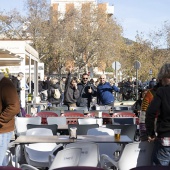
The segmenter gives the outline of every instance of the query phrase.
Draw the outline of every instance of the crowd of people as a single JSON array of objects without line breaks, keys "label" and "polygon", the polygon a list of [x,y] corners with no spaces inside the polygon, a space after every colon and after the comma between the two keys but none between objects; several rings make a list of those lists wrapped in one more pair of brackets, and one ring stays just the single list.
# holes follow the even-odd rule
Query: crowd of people
[{"label": "crowd of people", "polygon": [[[81,80],[76,77],[73,77],[73,68],[70,67],[68,70],[68,75],[60,80],[60,82],[58,78],[54,77],[45,76],[43,81],[38,76],[38,90],[41,100],[49,102],[50,106],[56,107],[59,106],[66,105],[69,107],[87,107],[88,110],[95,110],[97,106],[104,106],[105,109],[109,109],[113,110],[114,106],[114,101],[117,100],[121,101],[126,100],[132,100],[136,101],[132,108],[137,117],[141,111],[142,103],[144,95],[149,89],[156,89],[156,78],[152,78],[152,79],[148,85],[148,87],[143,86],[143,84],[138,79],[138,91],[136,94],[136,88],[137,84],[136,80],[132,81],[132,78],[125,79],[118,83],[117,83],[115,79],[107,79],[106,75],[100,75],[98,79],[95,82],[94,79],[90,79],[89,74],[85,73],[81,76]],[[34,85],[33,81],[30,81],[28,77],[25,83],[25,88],[21,87],[20,82],[23,78],[23,73],[19,72],[17,76],[11,78],[12,81],[17,90],[20,99],[20,94],[21,90],[25,91],[26,100],[27,102],[30,86],[32,95],[34,90]],[[39,105],[37,107],[37,113],[41,110]],[[56,98],[56,93],[59,95]],[[150,91],[156,91],[152,90]]]},{"label": "crowd of people", "polygon": [[[125,79],[118,83],[117,83],[115,79],[107,79],[106,75],[100,75],[98,79],[95,81],[94,79],[90,79],[89,74],[87,73],[82,74],[81,78],[79,79],[76,77],[71,77],[73,76],[72,72],[74,68],[69,68],[67,77],[62,77],[62,78],[59,82],[59,79],[55,77],[44,76],[44,80],[40,80],[40,77],[38,83],[38,88],[39,94],[42,100],[50,102],[51,105],[55,107],[59,106],[66,105],[69,107],[86,107],[89,109],[95,108],[95,104],[97,105],[114,107],[114,101],[117,100],[121,101],[126,100],[132,100],[136,101],[137,99],[136,88],[136,80],[132,81],[132,78]],[[148,86],[147,88],[142,86],[142,82],[138,81],[138,98],[141,98],[141,95],[143,91],[151,87]],[[59,99],[54,97],[55,92],[55,89],[58,89],[60,95]],[[34,84],[33,86],[31,82],[31,89],[33,90]],[[29,87],[29,83],[27,83],[28,85]]]},{"label": "crowd of people", "polygon": [[[114,98],[113,91],[119,92],[120,91],[118,87],[114,84],[110,84],[109,82],[106,82],[106,75],[101,75],[99,78],[98,82],[96,82],[92,79],[90,79],[89,74],[85,73],[81,75],[81,79],[80,81],[77,77],[73,77],[72,74],[73,68],[70,67],[68,73],[67,77],[62,77],[62,79],[59,83],[58,79],[54,78],[46,78],[46,76],[44,81],[39,81],[39,89],[42,89],[42,91],[39,91],[41,96],[41,94],[43,94],[41,97],[51,103],[51,105],[57,107],[57,106],[66,105],[69,107],[87,107],[89,110],[92,106],[93,102],[93,98],[96,98],[96,104],[101,105],[109,106],[113,107],[114,105]],[[54,97],[55,93],[57,88],[60,94],[59,98]],[[47,97],[45,97],[43,91],[47,91]]]}]

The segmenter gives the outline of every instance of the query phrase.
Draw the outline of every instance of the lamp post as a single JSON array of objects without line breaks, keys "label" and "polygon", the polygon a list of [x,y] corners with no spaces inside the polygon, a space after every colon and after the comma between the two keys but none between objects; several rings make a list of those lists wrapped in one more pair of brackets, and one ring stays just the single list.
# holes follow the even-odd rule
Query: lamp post
[{"label": "lamp post", "polygon": [[152,71],[151,67],[149,71],[150,79],[152,79]]},{"label": "lamp post", "polygon": [[115,71],[115,75],[116,81],[117,83],[117,71],[121,68],[121,64],[117,61],[116,61],[112,63],[112,67]]},{"label": "lamp post", "polygon": [[138,101],[138,71],[141,66],[141,63],[140,62],[136,60],[134,63],[134,67],[136,70],[136,98]]}]

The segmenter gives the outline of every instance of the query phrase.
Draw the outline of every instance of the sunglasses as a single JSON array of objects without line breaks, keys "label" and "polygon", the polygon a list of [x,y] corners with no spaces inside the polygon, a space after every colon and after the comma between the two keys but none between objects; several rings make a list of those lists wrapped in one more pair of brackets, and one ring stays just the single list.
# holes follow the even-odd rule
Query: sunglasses
[{"label": "sunglasses", "polygon": [[82,78],[87,80],[89,78]]}]

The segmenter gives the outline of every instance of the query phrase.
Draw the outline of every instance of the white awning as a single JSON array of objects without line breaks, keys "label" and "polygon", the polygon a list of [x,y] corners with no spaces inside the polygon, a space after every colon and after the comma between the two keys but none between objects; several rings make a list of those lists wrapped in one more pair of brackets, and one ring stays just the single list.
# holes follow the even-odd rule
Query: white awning
[{"label": "white awning", "polygon": [[[32,65],[34,65],[34,97],[38,95],[38,67],[39,57],[38,52],[25,41],[15,40],[0,40],[0,66],[21,66],[21,70],[18,70],[18,72],[23,72],[25,76],[25,65],[29,65],[29,67]],[[22,107],[25,107],[25,92],[21,92],[21,95]],[[25,81],[27,80],[22,80],[21,82],[21,86],[24,87],[25,87]],[[31,73],[28,74],[31,75]],[[31,82],[30,83],[31,85]],[[31,92],[31,89],[30,90]]]}]

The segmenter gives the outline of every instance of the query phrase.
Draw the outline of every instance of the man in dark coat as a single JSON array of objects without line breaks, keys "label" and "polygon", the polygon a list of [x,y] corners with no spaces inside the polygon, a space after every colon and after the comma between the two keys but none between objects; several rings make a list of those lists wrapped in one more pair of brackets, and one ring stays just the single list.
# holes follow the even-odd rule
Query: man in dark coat
[{"label": "man in dark coat", "polygon": [[[170,165],[170,63],[165,63],[161,68],[158,74],[158,79],[161,80],[162,85],[163,86],[158,88],[154,97],[147,110],[146,111],[146,119],[145,119],[147,135],[148,135],[148,139],[149,143],[154,141],[154,147],[152,157],[153,165],[157,165],[168,166]],[[155,117],[157,116],[156,127],[155,124]]]},{"label": "man in dark coat", "polygon": [[151,81],[149,83],[149,89],[151,89],[155,86],[157,82],[156,83],[156,78],[154,76]]},{"label": "man in dark coat", "polygon": [[88,81],[89,79],[89,75],[86,73],[85,72],[82,76],[82,81],[77,85],[78,87],[79,93],[80,91],[80,96],[77,101],[77,106],[80,107],[87,107],[88,109],[90,108],[90,104],[92,100],[92,97],[95,96],[96,96],[97,92],[97,90],[95,86]]},{"label": "man in dark coat", "polygon": [[17,76],[18,77],[14,77],[13,76],[12,81],[17,91],[19,98],[20,96],[20,91],[22,90],[20,81],[21,81],[24,75],[22,72],[19,72]]}]

